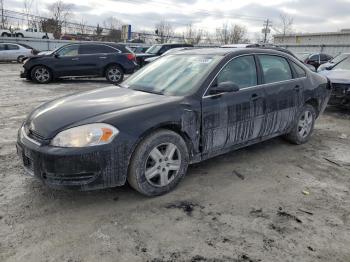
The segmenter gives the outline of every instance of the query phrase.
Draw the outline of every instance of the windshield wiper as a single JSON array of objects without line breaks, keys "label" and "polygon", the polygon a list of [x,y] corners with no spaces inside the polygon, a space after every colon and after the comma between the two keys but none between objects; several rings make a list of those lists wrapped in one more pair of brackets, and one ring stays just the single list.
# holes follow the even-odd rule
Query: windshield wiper
[{"label": "windshield wiper", "polygon": [[138,91],[149,93],[161,95],[164,95],[164,93],[152,90],[137,89],[133,89],[132,87],[133,90]]}]

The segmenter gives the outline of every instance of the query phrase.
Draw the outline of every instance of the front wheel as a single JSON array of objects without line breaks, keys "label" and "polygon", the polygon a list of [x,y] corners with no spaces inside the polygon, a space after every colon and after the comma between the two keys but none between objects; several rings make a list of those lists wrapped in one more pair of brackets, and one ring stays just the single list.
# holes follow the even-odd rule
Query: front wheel
[{"label": "front wheel", "polygon": [[290,133],[286,135],[286,138],[291,142],[295,144],[303,144],[309,141],[310,138],[313,132],[316,118],[316,112],[313,106],[308,104],[306,104],[301,111],[298,116],[293,128]]},{"label": "front wheel", "polygon": [[17,36],[15,37],[22,38],[25,36],[23,34],[19,33],[15,35]]},{"label": "front wheel", "polygon": [[1,36],[4,37],[11,37],[11,35],[5,32],[4,33],[3,32]]},{"label": "front wheel", "polygon": [[112,65],[107,68],[105,76],[108,81],[114,84],[118,84],[122,82],[124,77],[124,73],[122,68],[120,66],[116,65]]},{"label": "front wheel", "polygon": [[43,66],[35,66],[31,71],[31,79],[36,82],[40,84],[44,84],[49,83],[52,79],[52,74],[50,70],[47,67]]},{"label": "front wheel", "polygon": [[185,175],[186,174],[189,161],[188,150],[185,142],[181,136],[174,132],[169,130],[159,130],[146,137],[136,148],[130,163],[128,175],[128,182],[134,189],[147,196],[157,196],[167,193],[176,187],[176,186]]}]

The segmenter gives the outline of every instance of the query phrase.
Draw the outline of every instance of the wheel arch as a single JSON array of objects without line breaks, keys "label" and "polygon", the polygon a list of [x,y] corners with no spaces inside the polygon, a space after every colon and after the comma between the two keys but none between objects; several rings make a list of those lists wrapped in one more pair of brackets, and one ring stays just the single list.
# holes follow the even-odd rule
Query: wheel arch
[{"label": "wheel arch", "polygon": [[320,103],[318,99],[316,98],[311,98],[309,99],[304,103],[312,106],[313,106],[316,112],[317,117],[319,116],[320,108]]},{"label": "wheel arch", "polygon": [[115,62],[111,62],[109,63],[105,66],[104,66],[102,74],[104,77],[106,74],[107,69],[111,66],[117,65],[118,66],[123,70],[123,73],[125,73],[125,69],[124,68],[120,63]]}]

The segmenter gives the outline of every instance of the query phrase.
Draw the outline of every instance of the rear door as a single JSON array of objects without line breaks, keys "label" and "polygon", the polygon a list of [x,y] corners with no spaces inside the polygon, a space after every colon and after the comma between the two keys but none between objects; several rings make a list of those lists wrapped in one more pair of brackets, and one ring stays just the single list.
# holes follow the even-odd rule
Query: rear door
[{"label": "rear door", "polygon": [[6,47],[7,56],[7,60],[11,60],[12,61],[17,60],[17,59],[21,54],[19,46],[14,44],[7,44]]},{"label": "rear door", "polygon": [[8,59],[8,55],[7,53],[6,46],[5,44],[1,44],[0,42],[0,61],[7,61]]},{"label": "rear door", "polygon": [[257,55],[260,65],[262,73],[262,78],[266,95],[266,114],[261,132],[261,136],[263,137],[285,133],[293,122],[298,112],[299,107],[302,102],[303,87],[303,83],[301,79],[293,77],[293,71],[287,58],[275,55],[264,55]]},{"label": "rear door", "polygon": [[[258,138],[262,127],[265,110],[264,106],[265,100],[265,96],[263,87],[259,85],[257,69],[255,59],[253,55],[247,55],[234,58],[225,65],[210,86],[202,100],[202,133],[203,157],[209,157],[214,156],[235,147]],[[215,87],[221,82],[226,82],[228,81],[235,83],[241,89],[237,92],[216,94],[210,94],[211,87]]]}]

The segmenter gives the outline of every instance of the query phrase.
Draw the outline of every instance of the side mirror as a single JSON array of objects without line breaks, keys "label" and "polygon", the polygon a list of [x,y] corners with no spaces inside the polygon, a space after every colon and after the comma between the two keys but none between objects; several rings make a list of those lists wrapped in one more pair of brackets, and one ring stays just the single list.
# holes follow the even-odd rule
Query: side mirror
[{"label": "side mirror", "polygon": [[316,67],[310,64],[306,64],[306,65],[311,71],[316,72]]},{"label": "side mirror", "polygon": [[240,90],[239,86],[238,86],[234,83],[230,81],[226,81],[228,82],[222,82],[220,83],[216,86],[211,87],[210,92],[211,95],[223,93],[236,92],[238,92]]},{"label": "side mirror", "polygon": [[57,58],[61,57],[60,56],[58,53],[54,53],[54,57]]}]

